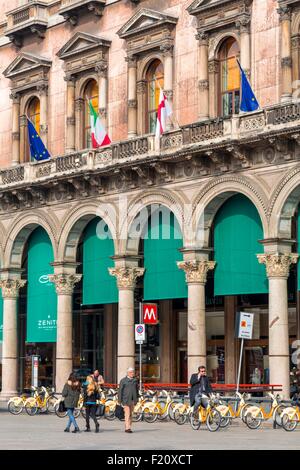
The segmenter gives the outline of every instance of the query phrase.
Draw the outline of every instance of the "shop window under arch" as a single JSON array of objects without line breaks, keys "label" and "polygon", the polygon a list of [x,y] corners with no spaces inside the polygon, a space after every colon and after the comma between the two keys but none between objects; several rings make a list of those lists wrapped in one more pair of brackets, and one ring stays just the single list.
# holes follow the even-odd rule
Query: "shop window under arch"
[{"label": "shop window under arch", "polygon": [[235,195],[225,202],[216,215],[214,223],[214,257],[216,264],[214,275],[214,295],[235,295],[268,293],[268,286],[266,274],[264,266],[259,264],[256,255],[263,252],[263,248],[259,241],[263,239],[263,230],[261,221],[257,210],[251,201],[243,195]]}]

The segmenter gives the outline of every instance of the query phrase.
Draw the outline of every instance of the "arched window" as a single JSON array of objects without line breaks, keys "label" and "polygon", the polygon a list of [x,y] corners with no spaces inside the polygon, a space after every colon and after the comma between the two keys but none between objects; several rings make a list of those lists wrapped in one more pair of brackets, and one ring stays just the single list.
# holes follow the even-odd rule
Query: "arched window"
[{"label": "arched window", "polygon": [[84,125],[84,148],[92,148],[91,139],[90,114],[89,113],[89,104],[86,98],[90,99],[95,110],[98,114],[99,99],[98,92],[98,83],[94,80],[90,80],[87,84],[85,88],[84,95],[85,104]]},{"label": "arched window", "polygon": [[[37,97],[33,97],[30,101],[28,105],[27,112],[27,114],[29,118],[35,127],[36,130],[39,135],[40,133],[40,101]],[[26,146],[25,159],[26,161],[30,161],[31,157],[30,156],[30,151],[29,147],[28,136],[26,132],[26,141],[27,145]]]},{"label": "arched window", "polygon": [[219,111],[221,116],[228,116],[239,113],[240,91],[240,71],[236,59],[239,58],[239,46],[236,40],[231,37],[226,40],[222,45],[219,53],[220,67],[220,96]]},{"label": "arched window", "polygon": [[151,63],[148,70],[146,75],[147,85],[147,101],[146,124],[146,133],[154,133],[156,125],[157,111],[159,102],[160,88],[164,89],[164,75],[163,66],[161,62],[157,59]]}]

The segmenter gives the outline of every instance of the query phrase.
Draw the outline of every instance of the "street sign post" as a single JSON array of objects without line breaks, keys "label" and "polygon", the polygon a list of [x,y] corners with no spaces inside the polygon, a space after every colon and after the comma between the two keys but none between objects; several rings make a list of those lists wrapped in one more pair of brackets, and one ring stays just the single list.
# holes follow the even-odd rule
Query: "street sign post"
[{"label": "street sign post", "polygon": [[34,356],[33,354],[32,359],[32,386],[37,387],[38,387],[38,372],[39,360],[39,356]]},{"label": "street sign post", "polygon": [[242,339],[241,344],[239,363],[237,382],[237,393],[239,390],[240,377],[241,371],[242,359],[244,343],[244,339],[252,339],[253,329],[254,318],[254,314],[245,312],[239,312],[238,315],[238,338]]}]

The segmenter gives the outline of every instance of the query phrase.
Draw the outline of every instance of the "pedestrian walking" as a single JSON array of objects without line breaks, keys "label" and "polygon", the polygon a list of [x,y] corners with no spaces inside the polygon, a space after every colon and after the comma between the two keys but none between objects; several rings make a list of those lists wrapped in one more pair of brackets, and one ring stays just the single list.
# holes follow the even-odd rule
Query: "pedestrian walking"
[{"label": "pedestrian walking", "polygon": [[191,406],[194,406],[194,412],[197,412],[200,404],[206,409],[208,405],[208,401],[207,396],[212,392],[212,388],[209,380],[206,374],[206,370],[205,366],[200,366],[198,369],[198,373],[192,374],[190,381],[191,386],[190,395],[190,402]]},{"label": "pedestrian walking", "polygon": [[132,415],[133,409],[135,405],[138,401],[138,382],[134,375],[136,374],[133,368],[128,368],[127,372],[127,376],[121,379],[119,386],[118,399],[119,403],[124,407],[125,421],[125,432],[132,433],[131,427],[132,423]]},{"label": "pedestrian walking", "polygon": [[80,383],[76,377],[72,373],[69,377],[67,382],[64,386],[62,393],[62,395],[69,419],[67,426],[64,431],[69,432],[72,423],[74,426],[74,430],[71,432],[74,433],[81,432],[74,416],[74,409],[77,407],[80,395]]},{"label": "pedestrian walking", "polygon": [[102,375],[100,374],[99,370],[95,370],[92,377],[93,377],[94,381],[99,385],[105,384],[104,383],[104,379]]},{"label": "pedestrian walking", "polygon": [[84,404],[86,411],[86,427],[85,432],[90,432],[90,416],[95,424],[95,432],[98,433],[99,431],[99,424],[96,417],[97,400],[99,399],[99,390],[98,386],[95,382],[93,376],[87,376],[86,380],[83,385]]}]

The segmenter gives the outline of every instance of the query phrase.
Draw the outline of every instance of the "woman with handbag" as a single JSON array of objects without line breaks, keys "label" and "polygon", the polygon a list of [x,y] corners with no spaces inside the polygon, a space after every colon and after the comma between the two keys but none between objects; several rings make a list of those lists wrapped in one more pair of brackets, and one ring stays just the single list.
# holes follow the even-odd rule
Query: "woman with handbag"
[{"label": "woman with handbag", "polygon": [[90,417],[92,418],[95,424],[95,432],[98,433],[99,431],[99,424],[96,417],[97,401],[99,398],[99,389],[97,385],[94,380],[93,376],[87,376],[86,380],[83,385],[84,399],[84,404],[86,411],[86,428],[85,432],[90,432]]},{"label": "woman with handbag", "polygon": [[67,410],[67,414],[69,418],[69,421],[65,430],[65,432],[69,432],[72,423],[74,425],[74,429],[72,433],[80,432],[78,425],[74,416],[74,409],[77,407],[80,395],[81,388],[80,383],[75,376],[71,374],[68,379],[68,380],[63,389],[62,394],[64,405]]}]

